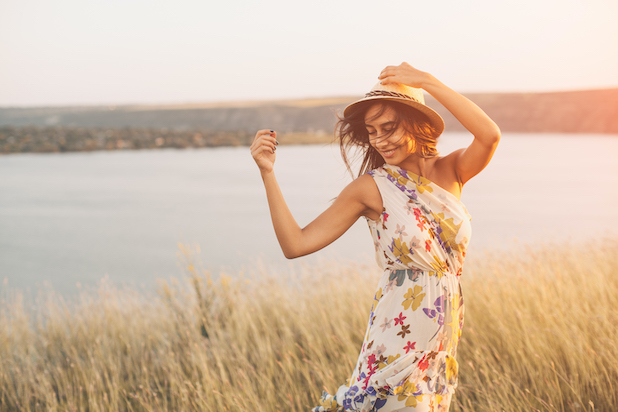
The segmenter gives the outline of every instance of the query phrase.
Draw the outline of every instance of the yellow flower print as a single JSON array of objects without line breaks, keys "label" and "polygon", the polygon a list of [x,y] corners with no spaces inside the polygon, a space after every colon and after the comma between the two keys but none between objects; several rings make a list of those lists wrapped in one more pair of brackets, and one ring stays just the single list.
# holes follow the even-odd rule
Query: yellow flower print
[{"label": "yellow flower print", "polygon": [[432,182],[431,181],[421,176],[419,176],[417,181],[416,182],[415,181],[418,192],[422,194],[425,190],[432,194],[434,188],[428,185]]},{"label": "yellow flower print", "polygon": [[451,382],[457,376],[458,372],[458,364],[454,357],[448,356],[446,356],[445,360],[446,362],[446,376],[448,381]]},{"label": "yellow flower print", "polygon": [[396,360],[400,357],[400,354],[398,354],[395,356],[389,355],[387,359],[387,365],[390,364]]},{"label": "yellow flower print", "polygon": [[397,184],[410,188],[408,185],[409,182],[413,182],[416,186],[417,190],[422,194],[425,190],[432,194],[434,188],[429,185],[432,183],[430,180],[412,173],[410,173],[414,176],[418,176],[418,180],[407,178],[403,176],[398,172],[386,167],[384,169],[392,178],[396,180]]},{"label": "yellow flower print", "polygon": [[397,183],[404,186],[408,183],[409,179],[406,178],[402,176],[397,172],[392,170],[392,169],[385,167],[384,169],[393,179],[397,181]]},{"label": "yellow flower print", "polygon": [[338,404],[334,397],[326,392],[323,392],[323,394],[318,404],[323,407],[327,409],[334,409],[338,407]]},{"label": "yellow flower print", "polygon": [[405,403],[406,407],[416,407],[418,402],[418,401],[422,402],[423,397],[422,393],[421,395],[415,396],[413,395],[407,398]]},{"label": "yellow flower print", "polygon": [[438,258],[438,257],[434,255],[433,258],[434,258],[434,262],[430,263],[433,268],[434,268],[436,272],[436,276],[437,276],[439,280],[444,274],[446,272],[448,272],[448,267],[446,263]]},{"label": "yellow flower print", "polygon": [[418,391],[419,389],[416,384],[412,383],[410,380],[406,380],[402,385],[399,385],[395,387],[393,393],[398,396],[398,400],[401,401],[405,399],[407,397]]},{"label": "yellow flower print", "polygon": [[397,182],[403,186],[406,186],[409,181],[410,180],[402,176],[399,176],[397,180]]},{"label": "yellow flower print", "polygon": [[456,238],[461,226],[463,222],[460,222],[457,226],[454,222],[453,217],[446,219],[444,213],[436,214],[432,212],[434,219],[439,222],[439,224],[441,231],[439,235],[443,243],[450,248],[455,251],[460,252],[465,249],[467,245],[462,242],[462,244],[456,243]]},{"label": "yellow flower print", "polygon": [[399,386],[394,389],[394,394],[398,395],[398,401],[405,401],[406,407],[417,407],[418,401],[422,401],[423,395],[416,396],[412,395],[419,390],[418,385],[414,384],[408,380],[404,384]]},{"label": "yellow flower print", "polygon": [[417,310],[421,304],[422,301],[425,296],[425,293],[421,293],[423,289],[423,287],[419,285],[415,285],[413,289],[409,288],[407,292],[404,296],[405,300],[402,302],[402,306],[407,310],[411,306],[413,311]]},{"label": "yellow flower print", "polygon": [[396,258],[400,261],[405,265],[406,265],[412,262],[412,260],[409,255],[409,249],[405,242],[402,243],[401,239],[397,238],[398,239],[393,239],[392,247],[392,251]]},{"label": "yellow flower print", "polygon": [[374,297],[374,301],[372,305],[371,310],[373,312],[379,302],[379,301],[382,296],[382,288],[379,288]]},{"label": "yellow flower print", "polygon": [[456,294],[450,301],[450,309],[446,308],[444,315],[445,316],[444,325],[450,327],[453,338],[449,340],[446,349],[447,351],[451,351],[457,344],[461,335],[460,322],[460,312],[461,308],[459,307],[460,301],[459,303],[460,296]]},{"label": "yellow flower print", "polygon": [[389,355],[387,359],[382,353],[377,360],[378,371],[382,369],[393,362],[398,359],[401,355],[399,354],[396,356]]}]

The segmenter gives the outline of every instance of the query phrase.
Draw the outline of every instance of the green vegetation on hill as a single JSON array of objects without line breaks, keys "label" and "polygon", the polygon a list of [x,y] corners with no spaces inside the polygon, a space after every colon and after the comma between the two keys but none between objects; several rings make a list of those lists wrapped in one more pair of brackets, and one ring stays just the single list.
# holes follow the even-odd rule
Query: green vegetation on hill
[{"label": "green vegetation on hill", "polygon": [[[199,148],[229,146],[249,146],[255,135],[246,131],[216,131],[200,129],[188,130],[133,128],[112,129],[98,128],[77,128],[57,126],[49,127],[28,126],[20,127],[5,126],[0,128],[0,153],[22,153],[31,152],[35,153],[110,150],[158,149],[171,148]],[[332,136],[324,133],[289,133],[281,133],[279,139],[282,144],[305,144],[328,143],[332,142]]]},{"label": "green vegetation on hill", "polygon": [[[267,128],[276,129],[282,138],[280,143],[322,143],[331,141],[338,114],[354,97],[337,98],[193,105],[149,106],[34,108],[0,108],[0,153],[76,151],[155,148],[175,148],[248,145],[257,130]],[[488,93],[467,95],[488,113],[505,132],[597,133],[618,134],[618,89],[547,93]],[[445,118],[447,131],[461,131],[465,129],[448,112],[428,95],[427,102]]]},{"label": "green vegetation on hill", "polygon": [[238,146],[250,144],[253,135],[243,131],[231,132],[220,131],[196,130],[150,129],[138,128],[107,129],[103,128],[77,128],[57,126],[51,127],[26,126],[22,127],[8,127],[0,127],[0,153],[39,152],[65,152],[80,151],[138,149],[180,148],[228,146]]}]

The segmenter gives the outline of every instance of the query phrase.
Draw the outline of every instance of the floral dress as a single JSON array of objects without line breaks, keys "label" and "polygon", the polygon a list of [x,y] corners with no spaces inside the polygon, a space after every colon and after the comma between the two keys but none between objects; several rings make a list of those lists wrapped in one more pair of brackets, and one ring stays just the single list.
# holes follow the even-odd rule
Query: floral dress
[{"label": "floral dress", "polygon": [[337,411],[392,411],[402,409],[408,411],[446,411],[457,383],[458,366],[455,356],[463,325],[464,305],[459,279],[471,231],[470,216],[461,201],[451,193],[425,178],[397,167],[386,164],[368,173],[374,178],[383,200],[383,212],[377,221],[367,219],[374,242],[377,262],[384,271],[374,298],[364,342],[355,368],[347,384],[341,386],[335,395],[324,393],[314,412]]}]

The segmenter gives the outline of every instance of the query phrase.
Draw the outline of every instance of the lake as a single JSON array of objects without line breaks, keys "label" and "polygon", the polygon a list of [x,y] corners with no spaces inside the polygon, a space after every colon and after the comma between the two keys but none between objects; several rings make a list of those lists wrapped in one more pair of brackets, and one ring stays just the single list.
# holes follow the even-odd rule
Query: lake
[{"label": "lake", "polygon": [[[54,154],[21,154],[0,156],[0,278],[11,287],[29,289],[46,282],[65,295],[74,293],[77,285],[96,285],[105,275],[115,283],[125,282],[152,287],[156,278],[179,277],[183,272],[177,256],[179,243],[199,248],[202,265],[216,273],[249,271],[260,262],[277,267],[291,267],[280,251],[271,225],[265,194],[258,171],[246,147],[185,150],[124,151]],[[504,134],[492,163],[464,186],[462,200],[472,216],[473,232],[469,255],[486,250],[517,248],[542,242],[576,241],[618,235],[618,135],[513,134]],[[280,146],[277,151],[276,172],[283,192],[299,224],[304,226],[325,209],[351,179],[341,161],[337,146]],[[373,259],[373,245],[365,221],[360,219],[342,238],[313,256],[298,259],[294,264],[314,264],[317,260],[336,259],[369,262]],[[439,148],[443,154],[468,144],[472,138],[464,134],[451,133],[442,136]]]}]

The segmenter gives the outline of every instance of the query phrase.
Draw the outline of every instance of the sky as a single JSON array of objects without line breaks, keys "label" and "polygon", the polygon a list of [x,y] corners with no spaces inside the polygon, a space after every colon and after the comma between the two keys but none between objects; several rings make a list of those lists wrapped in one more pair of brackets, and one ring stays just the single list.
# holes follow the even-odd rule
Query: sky
[{"label": "sky", "polygon": [[0,0],[0,107],[86,105],[168,104],[362,95],[376,83],[379,72],[386,66],[405,62],[430,73],[459,92],[512,92],[575,90],[618,86],[618,0],[435,0],[431,1],[403,0],[315,0],[302,2],[291,0],[169,0]]}]

